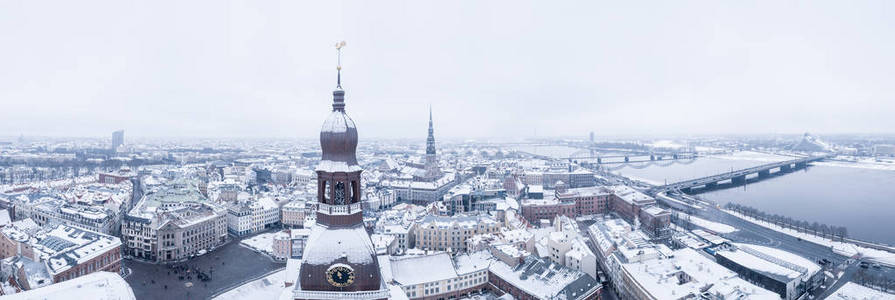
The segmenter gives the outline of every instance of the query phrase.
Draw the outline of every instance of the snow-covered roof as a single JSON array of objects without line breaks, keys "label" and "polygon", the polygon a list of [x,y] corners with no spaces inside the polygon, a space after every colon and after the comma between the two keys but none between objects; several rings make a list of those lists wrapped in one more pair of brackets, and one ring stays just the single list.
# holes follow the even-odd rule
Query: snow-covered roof
[{"label": "snow-covered roof", "polygon": [[15,294],[2,296],[4,300],[22,300],[45,299],[82,299],[105,300],[132,300],[136,299],[132,289],[125,280],[115,273],[107,272],[94,272],[73,279],[54,284],[44,287],[30,290]]},{"label": "snow-covered roof", "polygon": [[454,259],[456,273],[460,275],[468,274],[479,271],[487,270],[493,260],[493,256],[487,251],[479,251],[473,253],[457,255]]},{"label": "snow-covered roof", "polygon": [[729,249],[717,250],[717,255],[724,257],[744,267],[770,275],[774,275],[778,278],[787,278],[791,280],[798,278],[807,278],[817,273],[820,269],[818,265],[805,258],[789,252],[774,248],[757,245],[736,243],[734,248]]},{"label": "snow-covered roof", "polygon": [[499,260],[493,261],[489,267],[489,271],[503,280],[533,296],[542,299],[575,299],[594,292],[600,288],[600,284],[588,275],[582,272],[564,267],[547,260],[530,256],[525,258],[524,262],[514,267],[510,266]]},{"label": "snow-covered roof", "polygon": [[692,249],[685,248],[673,252],[673,256],[662,259],[652,259],[634,263],[627,263],[622,265],[623,270],[636,280],[635,284],[655,299],[679,299],[684,298],[688,295],[698,295],[704,292],[723,295],[722,299],[779,299],[779,295],[754,285],[742,279],[734,272],[712,261]]},{"label": "snow-covered roof", "polygon": [[628,186],[620,185],[607,187],[612,191],[613,195],[630,204],[646,204],[655,202],[655,199]]},{"label": "snow-covered roof", "polygon": [[390,263],[393,280],[404,286],[407,286],[456,278],[457,274],[452,261],[450,255],[444,252],[428,255],[396,257],[392,257]]},{"label": "snow-covered roof", "polygon": [[373,263],[373,256],[375,249],[372,244],[368,234],[362,226],[357,226],[345,228],[336,227],[330,228],[317,224],[312,229],[312,231],[308,239],[303,257],[303,262],[308,264],[317,265],[328,264],[340,258],[346,258],[351,264],[369,264]]}]

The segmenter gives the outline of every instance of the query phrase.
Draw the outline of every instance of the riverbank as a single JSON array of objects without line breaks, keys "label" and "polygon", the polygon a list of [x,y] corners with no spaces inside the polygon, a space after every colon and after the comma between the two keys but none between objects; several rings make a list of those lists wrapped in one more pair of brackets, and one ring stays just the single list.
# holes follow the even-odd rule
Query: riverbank
[{"label": "riverbank", "polygon": [[726,213],[757,225],[798,238],[813,243],[826,247],[830,247],[833,252],[847,257],[860,256],[867,260],[891,267],[895,268],[895,251],[886,251],[859,246],[856,243],[836,241],[802,232],[792,229],[782,227],[771,223],[758,220],[730,210],[721,209]]}]

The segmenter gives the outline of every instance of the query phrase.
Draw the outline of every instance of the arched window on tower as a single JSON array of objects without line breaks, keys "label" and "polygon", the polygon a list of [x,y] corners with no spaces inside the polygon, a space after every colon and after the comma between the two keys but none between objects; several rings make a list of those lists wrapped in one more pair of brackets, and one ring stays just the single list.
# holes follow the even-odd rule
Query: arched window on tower
[{"label": "arched window on tower", "polygon": [[331,181],[329,180],[325,180],[324,182],[325,186],[324,189],[323,202],[327,204],[330,204],[330,198],[332,187]]},{"label": "arched window on tower", "polygon": [[350,190],[349,188],[350,196],[350,203],[356,203],[358,202],[357,189],[357,182],[355,181],[351,181],[350,184]]},{"label": "arched window on tower", "polygon": [[335,184],[334,197],[334,204],[337,205],[343,205],[347,204],[346,201],[346,195],[345,186],[344,182],[338,182]]}]

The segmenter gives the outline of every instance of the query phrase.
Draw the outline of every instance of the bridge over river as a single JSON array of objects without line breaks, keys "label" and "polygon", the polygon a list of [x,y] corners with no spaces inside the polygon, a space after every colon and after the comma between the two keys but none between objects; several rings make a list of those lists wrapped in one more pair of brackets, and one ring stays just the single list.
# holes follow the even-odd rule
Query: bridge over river
[{"label": "bridge over river", "polygon": [[785,161],[765,164],[744,169],[683,181],[654,187],[649,191],[654,194],[662,192],[677,191],[681,191],[688,192],[695,188],[701,187],[710,189],[725,181],[729,181],[734,185],[745,184],[747,175],[757,174],[758,178],[766,178],[774,174],[805,168],[809,163],[823,160],[835,156],[831,154],[817,156],[812,156]]}]

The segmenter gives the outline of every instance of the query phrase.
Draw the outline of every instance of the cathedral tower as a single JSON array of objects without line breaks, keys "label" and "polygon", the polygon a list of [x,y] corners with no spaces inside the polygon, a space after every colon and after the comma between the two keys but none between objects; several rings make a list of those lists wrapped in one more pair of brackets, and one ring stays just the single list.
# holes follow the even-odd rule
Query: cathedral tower
[{"label": "cathedral tower", "polygon": [[[345,92],[341,87],[340,72],[342,67],[339,63],[338,71],[337,87],[333,92],[332,110],[322,127],[320,134],[320,142],[322,150],[322,158],[316,169],[318,180],[318,208],[316,212],[317,224],[313,227],[305,248],[293,299],[384,299],[388,297],[388,293],[383,284],[378,263],[371,240],[363,225],[363,218],[361,198],[361,167],[357,164],[356,153],[358,134],[355,124],[345,111]],[[340,51],[344,41],[336,45]]]}]

